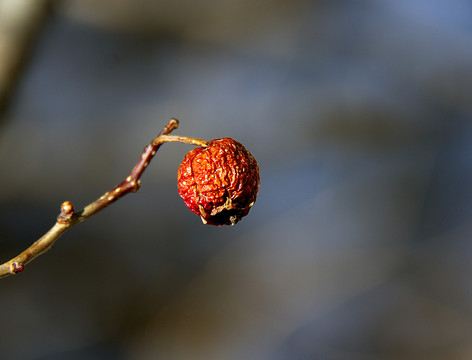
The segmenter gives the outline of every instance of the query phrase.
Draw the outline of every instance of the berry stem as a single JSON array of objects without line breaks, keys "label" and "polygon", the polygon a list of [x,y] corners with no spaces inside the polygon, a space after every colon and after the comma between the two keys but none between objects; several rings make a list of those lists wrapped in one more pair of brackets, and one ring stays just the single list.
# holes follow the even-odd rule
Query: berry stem
[{"label": "berry stem", "polygon": [[197,145],[202,147],[206,147],[208,146],[208,142],[202,139],[195,138],[182,136],[166,135],[164,135],[159,138],[157,142],[161,141],[162,142],[179,142],[193,145]]},{"label": "berry stem", "polygon": [[15,274],[23,270],[25,265],[50,249],[58,238],[64,234],[68,229],[84,221],[105,208],[128,193],[135,192],[139,189],[141,182],[140,178],[154,156],[162,144],[166,142],[180,142],[194,145],[207,146],[207,142],[204,140],[180,136],[168,136],[172,131],[178,128],[179,124],[178,119],[171,119],[165,127],[144,149],[138,161],[129,174],[122,182],[93,202],[86,206],[82,210],[75,212],[71,203],[67,201],[61,205],[61,210],[56,222],[50,230],[28,248],[17,256],[6,262],[0,265],[0,278]]}]

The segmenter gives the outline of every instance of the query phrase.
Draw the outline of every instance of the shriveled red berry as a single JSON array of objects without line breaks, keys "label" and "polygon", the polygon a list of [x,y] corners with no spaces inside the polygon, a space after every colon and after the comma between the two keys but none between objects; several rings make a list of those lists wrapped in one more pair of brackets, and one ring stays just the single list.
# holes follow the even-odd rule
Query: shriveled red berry
[{"label": "shriveled red berry", "polygon": [[256,200],[257,194],[260,184],[259,168],[255,159],[251,154],[242,144],[230,138],[222,138],[209,141],[206,147],[197,147],[186,154],[178,170],[178,190],[180,195],[189,209],[201,217],[204,223],[218,226],[236,224],[242,217],[246,216]]}]

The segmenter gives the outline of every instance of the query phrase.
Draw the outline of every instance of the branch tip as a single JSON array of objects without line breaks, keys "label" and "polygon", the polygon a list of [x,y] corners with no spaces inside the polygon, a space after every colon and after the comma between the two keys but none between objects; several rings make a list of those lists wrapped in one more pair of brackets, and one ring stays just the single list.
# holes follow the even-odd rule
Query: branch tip
[{"label": "branch tip", "polygon": [[163,132],[163,134],[168,134],[174,130],[178,128],[179,124],[179,120],[175,119],[176,118],[171,118],[169,122],[165,128]]}]

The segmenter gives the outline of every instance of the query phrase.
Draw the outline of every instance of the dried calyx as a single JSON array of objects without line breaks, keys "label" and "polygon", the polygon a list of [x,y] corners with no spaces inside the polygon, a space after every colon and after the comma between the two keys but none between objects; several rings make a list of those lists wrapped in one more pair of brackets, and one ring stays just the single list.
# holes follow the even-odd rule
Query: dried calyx
[{"label": "dried calyx", "polygon": [[222,138],[209,141],[206,147],[198,147],[187,153],[178,170],[178,187],[179,193],[188,208],[201,217],[202,221],[206,224],[221,226],[222,225],[235,225],[242,217],[246,216],[255,202],[260,184],[259,168],[255,159],[247,149],[240,143],[230,138]]}]

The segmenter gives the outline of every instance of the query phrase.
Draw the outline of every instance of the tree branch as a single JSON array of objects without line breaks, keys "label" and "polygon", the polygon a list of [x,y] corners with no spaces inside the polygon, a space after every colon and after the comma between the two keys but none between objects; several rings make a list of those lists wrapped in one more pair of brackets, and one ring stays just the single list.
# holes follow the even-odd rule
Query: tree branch
[{"label": "tree branch", "polygon": [[73,206],[69,201],[65,201],[61,206],[61,211],[54,226],[45,234],[28,248],[20,254],[12,259],[0,265],[0,278],[23,271],[25,265],[50,249],[58,238],[62,236],[67,230],[94,215],[125,195],[131,192],[136,192],[139,188],[141,183],[140,178],[161,145],[166,142],[180,142],[194,145],[207,146],[206,140],[180,136],[169,136],[168,134],[178,128],[179,122],[175,119],[171,119],[166,126],[157,137],[153,139],[149,145],[145,147],[138,161],[130,173],[122,182],[93,202],[86,206],[81,210],[75,213]]}]

